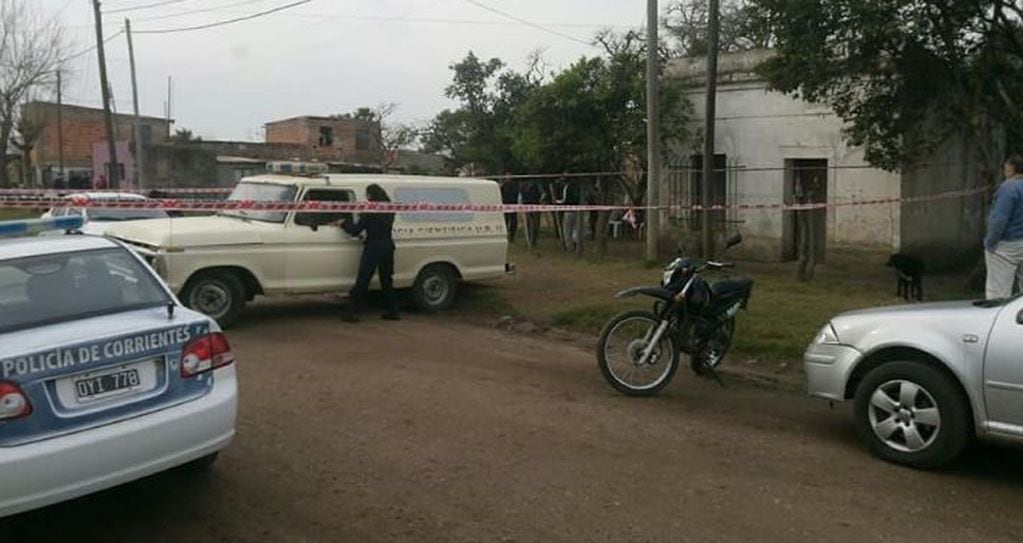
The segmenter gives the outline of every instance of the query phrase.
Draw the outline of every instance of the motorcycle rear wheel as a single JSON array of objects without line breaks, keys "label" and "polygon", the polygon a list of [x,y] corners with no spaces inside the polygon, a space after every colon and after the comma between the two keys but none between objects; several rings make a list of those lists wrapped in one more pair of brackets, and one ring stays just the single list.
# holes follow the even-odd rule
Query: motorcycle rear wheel
[{"label": "motorcycle rear wheel", "polygon": [[658,317],[647,311],[637,310],[622,313],[611,319],[605,326],[599,339],[597,356],[599,367],[604,378],[614,389],[627,396],[653,396],[670,383],[678,368],[680,354],[670,329],[663,334],[647,362],[641,366],[638,362],[660,322]]}]

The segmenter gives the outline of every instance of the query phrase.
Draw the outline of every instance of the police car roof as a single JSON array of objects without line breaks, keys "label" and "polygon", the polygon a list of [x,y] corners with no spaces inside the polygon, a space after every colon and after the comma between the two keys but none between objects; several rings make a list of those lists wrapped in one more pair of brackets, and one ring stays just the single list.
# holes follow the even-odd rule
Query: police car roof
[{"label": "police car roof", "polygon": [[496,182],[491,180],[478,178],[460,177],[422,176],[375,174],[325,174],[313,176],[300,176],[269,174],[243,178],[242,183],[294,184],[306,186],[316,186],[353,185],[364,186],[375,183],[390,185],[396,185],[465,186],[495,186]]},{"label": "police car roof", "polygon": [[103,237],[74,234],[70,235],[37,237],[0,238],[0,261],[4,260],[52,254],[118,247],[116,243]]}]

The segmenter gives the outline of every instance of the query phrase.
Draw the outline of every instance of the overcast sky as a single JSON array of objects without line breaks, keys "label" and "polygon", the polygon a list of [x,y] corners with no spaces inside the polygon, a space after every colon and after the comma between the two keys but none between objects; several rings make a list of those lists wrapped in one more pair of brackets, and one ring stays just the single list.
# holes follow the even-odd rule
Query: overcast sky
[{"label": "overcast sky", "polygon": [[[167,34],[144,34],[140,31],[180,28],[228,20],[290,4],[299,0],[104,0],[104,34],[109,37],[123,28],[125,15],[132,18],[142,114],[163,116],[168,76],[173,77],[173,116],[177,127],[188,128],[208,139],[259,140],[264,122],[299,115],[327,115],[392,101],[401,106],[394,118],[404,122],[424,121],[451,104],[442,94],[451,77],[448,66],[471,50],[483,58],[498,57],[514,68],[522,68],[530,52],[541,48],[551,67],[564,67],[581,56],[600,53],[586,44],[600,27],[635,28],[644,26],[646,2],[639,0],[475,0],[482,4],[547,28],[548,32],[489,11],[468,0],[318,0],[260,18],[209,29]],[[72,54],[96,43],[90,0],[37,0],[41,11],[61,18],[73,42]],[[65,97],[66,102],[99,107],[100,103],[97,53],[92,52],[70,61]],[[108,65],[117,112],[131,111],[131,92],[127,42],[121,35],[107,44]]]}]

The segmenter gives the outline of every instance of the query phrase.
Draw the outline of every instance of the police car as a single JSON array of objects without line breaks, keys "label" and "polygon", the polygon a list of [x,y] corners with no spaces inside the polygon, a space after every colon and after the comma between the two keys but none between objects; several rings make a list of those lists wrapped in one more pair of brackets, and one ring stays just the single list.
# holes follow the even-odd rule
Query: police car
[{"label": "police car", "polygon": [[81,218],[0,223],[0,518],[101,490],[184,464],[209,465],[234,437],[237,399],[235,367],[229,344],[214,320],[183,307],[158,276],[134,252],[109,239],[83,235],[4,238],[13,233],[27,233],[45,226],[62,229],[80,227]]}]

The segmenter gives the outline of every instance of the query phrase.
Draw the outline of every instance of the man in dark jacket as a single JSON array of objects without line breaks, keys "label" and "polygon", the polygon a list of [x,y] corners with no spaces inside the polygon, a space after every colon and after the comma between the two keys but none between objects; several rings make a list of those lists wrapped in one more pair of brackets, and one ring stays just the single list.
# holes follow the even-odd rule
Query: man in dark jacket
[{"label": "man in dark jacket", "polygon": [[[359,318],[358,314],[364,306],[373,274],[378,272],[381,286],[388,305],[387,312],[381,317],[387,320],[400,320],[397,298],[393,288],[394,256],[395,248],[393,233],[394,213],[362,213],[357,222],[343,221],[339,224],[349,235],[357,236],[365,232],[364,248],[361,258],[356,282],[351,292],[353,306],[350,311],[342,314],[342,319],[348,322],[358,322]],[[383,188],[374,184],[367,187],[367,199],[372,202],[389,202],[390,200]]]},{"label": "man in dark jacket", "polygon": [[[529,212],[525,213],[526,227],[527,243],[530,248],[536,248],[540,229],[541,214],[537,212]],[[536,205],[541,204],[543,197],[543,191],[538,182],[527,182],[521,192],[522,205]]]},{"label": "man in dark jacket", "polygon": [[[502,203],[508,205],[515,205],[519,203],[519,182],[513,179],[504,178],[501,185]],[[514,212],[505,213],[505,219],[507,232],[509,243],[514,243],[518,228],[518,214]]]}]

